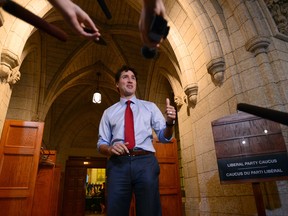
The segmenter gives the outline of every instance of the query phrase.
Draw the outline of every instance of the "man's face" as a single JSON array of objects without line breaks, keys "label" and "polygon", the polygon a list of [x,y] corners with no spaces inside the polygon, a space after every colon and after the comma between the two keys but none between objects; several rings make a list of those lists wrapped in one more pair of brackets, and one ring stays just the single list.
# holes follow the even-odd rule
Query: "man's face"
[{"label": "man's face", "polygon": [[134,96],[134,95],[136,91],[136,78],[133,72],[129,70],[127,71],[123,71],[121,74],[119,81],[116,85],[119,90],[121,98],[122,97],[129,97]]}]

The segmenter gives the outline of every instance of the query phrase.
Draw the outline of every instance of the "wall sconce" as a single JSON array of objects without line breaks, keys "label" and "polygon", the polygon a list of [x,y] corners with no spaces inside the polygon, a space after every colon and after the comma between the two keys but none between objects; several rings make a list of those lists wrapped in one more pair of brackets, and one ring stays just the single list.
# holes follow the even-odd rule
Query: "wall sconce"
[{"label": "wall sconce", "polygon": [[100,73],[99,71],[97,74],[97,87],[96,91],[93,95],[92,101],[93,103],[97,103],[100,104],[101,102],[101,94],[99,90],[99,78],[101,74]]}]

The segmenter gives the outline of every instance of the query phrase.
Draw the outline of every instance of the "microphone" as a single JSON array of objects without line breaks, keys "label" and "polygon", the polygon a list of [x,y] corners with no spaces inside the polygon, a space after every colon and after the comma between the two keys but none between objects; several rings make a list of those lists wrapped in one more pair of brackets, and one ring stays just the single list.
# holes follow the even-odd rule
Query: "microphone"
[{"label": "microphone", "polygon": [[238,105],[237,103],[237,109],[257,116],[260,117],[273,121],[277,122],[281,124],[288,125],[288,113],[283,112],[270,109],[247,104],[243,103],[239,103]]},{"label": "microphone", "polygon": [[[156,15],[153,18],[149,31],[148,35],[149,39],[158,43],[160,42],[163,37],[164,40],[167,36],[171,27],[167,26],[167,22],[162,16]],[[154,58],[157,54],[157,49],[153,47],[152,48],[145,46],[144,45],[141,49],[141,52],[144,57],[148,59],[150,59]]]},{"label": "microphone", "polygon": [[[99,40],[94,39],[96,40],[93,41],[97,44],[101,45],[105,45],[106,47],[107,44],[105,40],[101,37],[100,36]],[[83,30],[88,33],[93,33],[95,32],[90,29],[86,27],[84,27]]]},{"label": "microphone", "polygon": [[18,18],[28,23],[58,39],[62,41],[67,41],[67,37],[68,37],[66,33],[57,27],[49,23],[42,19],[23,7],[14,2],[9,0],[10,1],[4,1],[6,2],[0,4],[5,11]]},{"label": "microphone", "polygon": [[97,0],[97,1],[105,15],[107,19],[111,19],[112,17],[112,16],[105,2],[105,0]]},{"label": "microphone", "polygon": [[144,57],[148,59],[151,59],[155,57],[157,53],[157,52],[156,48],[152,47],[154,48],[150,48],[146,46],[144,46],[141,48],[141,52]]}]

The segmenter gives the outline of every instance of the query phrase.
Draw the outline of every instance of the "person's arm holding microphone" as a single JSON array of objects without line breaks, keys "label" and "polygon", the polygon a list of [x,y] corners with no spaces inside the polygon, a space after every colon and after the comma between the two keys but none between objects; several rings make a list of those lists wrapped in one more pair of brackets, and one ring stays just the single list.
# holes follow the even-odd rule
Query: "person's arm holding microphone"
[{"label": "person's arm holding microphone", "polygon": [[141,49],[142,54],[145,58],[150,59],[155,58],[157,54],[157,49],[162,41],[162,40],[166,38],[169,32],[170,27],[167,26],[167,22],[164,17],[165,15],[165,8],[162,0],[143,0],[143,5],[140,17],[139,23],[139,27],[141,39],[143,43],[143,47]]},{"label": "person's arm holding microphone", "polygon": [[155,15],[161,16],[164,17],[166,13],[164,5],[162,0],[141,0],[143,1],[143,5],[142,10],[140,15],[139,26],[140,34],[142,41],[146,46],[151,47],[157,47],[160,45],[160,41],[158,42],[154,41],[149,38],[149,32],[152,21]]},{"label": "person's arm holding microphone", "polygon": [[[66,22],[71,26],[74,31],[83,36],[89,39],[94,39],[99,40],[100,36],[101,36],[99,31],[94,23],[87,13],[84,11],[77,5],[70,0],[48,0],[62,15]],[[85,29],[89,29],[89,31],[85,31]]]}]

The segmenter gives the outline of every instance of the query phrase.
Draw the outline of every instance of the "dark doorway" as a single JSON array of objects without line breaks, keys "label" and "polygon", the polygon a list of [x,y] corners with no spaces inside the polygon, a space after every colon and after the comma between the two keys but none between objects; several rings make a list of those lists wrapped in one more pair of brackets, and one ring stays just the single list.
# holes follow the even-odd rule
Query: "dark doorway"
[{"label": "dark doorway", "polygon": [[86,187],[85,208],[85,216],[97,216],[104,215],[106,209],[105,198],[106,190],[105,192],[106,186],[105,188],[106,182],[106,169],[104,168],[87,168],[86,183]]},{"label": "dark doorway", "polygon": [[[87,179],[88,181],[87,174],[88,174],[87,170],[92,168],[102,170],[106,168],[106,164],[107,158],[96,158],[74,157],[70,157],[66,162],[64,187],[63,196],[63,203],[62,208],[63,216],[84,216],[86,211],[86,203]],[[87,212],[87,215],[95,215],[95,212]],[[106,179],[106,170],[105,172],[105,176],[100,178]]]}]

